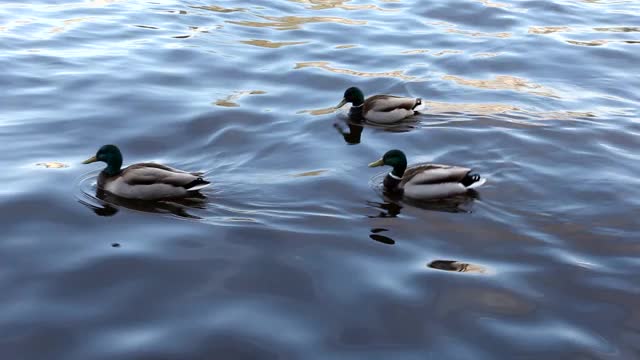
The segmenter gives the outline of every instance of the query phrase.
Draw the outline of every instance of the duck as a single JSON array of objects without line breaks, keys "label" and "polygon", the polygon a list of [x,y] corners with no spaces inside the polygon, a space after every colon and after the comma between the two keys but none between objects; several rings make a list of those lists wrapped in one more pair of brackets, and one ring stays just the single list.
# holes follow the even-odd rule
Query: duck
[{"label": "duck", "polygon": [[203,179],[201,172],[187,172],[164,165],[155,163],[141,163],[133,164],[123,169],[122,167],[123,159],[122,154],[118,147],[110,144],[102,146],[95,155],[83,162],[84,165],[96,162],[103,162],[108,165],[99,173],[97,184],[99,188],[122,198],[142,200],[157,200],[187,197],[210,185],[209,181]]},{"label": "duck", "polygon": [[353,104],[348,115],[352,118],[364,119],[375,123],[384,124],[392,124],[416,114],[417,112],[416,108],[422,104],[422,99],[418,98],[402,97],[390,95],[373,95],[365,99],[363,91],[356,87],[350,87],[345,91],[342,101],[334,108],[338,109],[348,103]]},{"label": "duck", "polygon": [[394,169],[386,175],[383,182],[385,192],[393,194],[399,194],[404,198],[412,200],[433,200],[449,198],[467,194],[470,190],[480,187],[486,182],[486,178],[472,172],[472,169],[464,167],[438,164],[418,164],[407,167],[407,160],[405,154],[400,150],[394,149],[386,152],[382,158],[369,164],[369,167],[390,166]]}]

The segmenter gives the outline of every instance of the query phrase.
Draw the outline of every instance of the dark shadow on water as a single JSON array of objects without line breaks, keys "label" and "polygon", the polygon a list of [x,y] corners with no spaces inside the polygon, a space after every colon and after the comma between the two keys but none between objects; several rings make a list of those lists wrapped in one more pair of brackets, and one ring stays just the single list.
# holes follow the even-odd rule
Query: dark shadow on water
[{"label": "dark shadow on water", "polygon": [[377,202],[367,201],[368,206],[376,208],[381,211],[376,215],[369,215],[368,218],[393,218],[397,217],[400,213],[402,206],[397,203],[393,202]]},{"label": "dark shadow on water", "polygon": [[388,231],[388,229],[380,228],[373,228],[372,230],[371,228],[371,233],[369,236],[372,240],[388,245],[393,245],[395,244],[395,240],[387,236],[379,234],[382,232]]},{"label": "dark shadow on water", "polygon": [[124,207],[133,210],[144,212],[164,214],[171,214],[182,218],[201,219],[200,217],[193,215],[188,212],[189,209],[205,209],[207,196],[196,193],[187,198],[178,198],[159,201],[137,200],[122,198],[100,189],[96,190],[95,198],[100,200],[100,204],[97,205],[81,199],[77,201],[89,208],[98,216],[113,216],[119,211],[118,207]]}]

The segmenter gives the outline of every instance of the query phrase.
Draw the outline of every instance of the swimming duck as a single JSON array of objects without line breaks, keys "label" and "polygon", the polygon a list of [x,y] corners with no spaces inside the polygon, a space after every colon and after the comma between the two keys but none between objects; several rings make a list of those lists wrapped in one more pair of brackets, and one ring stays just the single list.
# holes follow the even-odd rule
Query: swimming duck
[{"label": "swimming duck", "polygon": [[400,193],[403,197],[415,200],[431,200],[447,198],[465,194],[470,190],[478,187],[485,183],[486,179],[477,174],[472,174],[471,169],[462,167],[436,164],[418,164],[407,168],[406,156],[402,151],[394,149],[384,154],[383,158],[369,164],[369,167],[376,167],[386,165],[394,168],[385,178],[383,184],[385,191],[393,193]]},{"label": "swimming duck", "polygon": [[155,200],[184,197],[208,186],[210,182],[203,179],[201,173],[195,172],[191,173],[169,167],[164,165],[152,163],[140,163],[131,165],[121,170],[123,159],[120,151],[116,145],[103,145],[95,155],[82,163],[87,164],[99,161],[105,162],[107,165],[98,176],[98,187],[110,193],[124,198],[144,200]]},{"label": "swimming duck", "polygon": [[401,97],[390,95],[377,95],[371,96],[365,100],[363,93],[358,87],[350,87],[345,92],[342,100],[336,107],[336,109],[341,107],[348,103],[352,103],[349,115],[353,118],[362,118],[376,123],[385,124],[394,123],[406,118],[412,116],[417,112],[415,109],[422,104],[422,100],[418,98]]}]

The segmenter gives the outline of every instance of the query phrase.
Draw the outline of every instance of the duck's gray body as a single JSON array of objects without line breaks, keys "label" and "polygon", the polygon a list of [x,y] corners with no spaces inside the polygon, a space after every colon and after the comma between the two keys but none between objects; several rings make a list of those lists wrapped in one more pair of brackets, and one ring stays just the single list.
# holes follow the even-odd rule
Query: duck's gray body
[{"label": "duck's gray body", "polygon": [[416,98],[402,97],[390,95],[375,95],[366,99],[362,107],[362,114],[365,119],[374,122],[383,124],[394,123],[406,118],[412,116],[416,113],[416,108],[422,103],[420,98]]},{"label": "duck's gray body", "polygon": [[471,172],[470,168],[455,166],[436,164],[420,164],[409,167],[400,179],[391,173],[386,176],[384,182],[384,187],[388,191],[401,193],[403,197],[416,200],[432,200],[452,197],[465,194],[471,189],[481,186],[486,180],[482,178],[466,186],[462,182]]},{"label": "duck's gray body", "polygon": [[98,178],[98,187],[115,195],[125,198],[147,200],[157,200],[165,198],[175,198],[184,197],[209,185],[210,183],[202,179],[202,173],[194,172],[191,173],[169,167],[164,165],[152,163],[138,163],[123,169],[117,174],[110,176],[105,171],[101,172]]}]

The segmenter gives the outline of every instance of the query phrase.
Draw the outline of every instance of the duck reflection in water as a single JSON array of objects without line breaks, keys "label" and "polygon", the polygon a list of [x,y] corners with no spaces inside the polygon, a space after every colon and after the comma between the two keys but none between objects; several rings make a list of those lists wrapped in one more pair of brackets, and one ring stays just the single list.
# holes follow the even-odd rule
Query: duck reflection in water
[{"label": "duck reflection in water", "polygon": [[360,144],[362,135],[365,126],[390,132],[407,132],[415,129],[419,121],[415,119],[413,120],[410,119],[399,122],[388,124],[369,122],[363,117],[362,107],[352,107],[348,110],[347,118],[343,120],[349,130],[348,132],[345,130],[343,125],[339,122],[333,124],[334,127],[343,138],[347,144],[351,145]]},{"label": "duck reflection in water", "polygon": [[349,132],[347,132],[337,123],[334,124],[334,126],[338,132],[342,135],[344,139],[347,144],[352,145],[359,144],[361,141],[361,137],[364,127],[361,125],[353,123],[348,120],[347,125],[349,129]]},{"label": "duck reflection in water", "polygon": [[444,199],[425,201],[420,201],[404,198],[400,194],[386,191],[382,194],[384,202],[376,202],[368,201],[366,205],[382,210],[376,215],[369,215],[368,218],[390,218],[397,217],[400,213],[404,205],[426,210],[433,211],[453,213],[468,213],[472,212],[473,201],[479,198],[479,193],[471,189],[467,194],[459,196]]},{"label": "duck reflection in water", "polygon": [[100,202],[99,206],[86,201],[79,200],[79,202],[92,210],[99,216],[113,216],[119,211],[119,207],[124,207],[133,210],[144,212],[164,214],[171,214],[183,218],[202,219],[188,212],[189,209],[206,209],[206,196],[196,193],[187,198],[168,199],[159,201],[143,200],[136,200],[119,197],[101,189],[97,189],[95,196]]},{"label": "duck reflection in water", "polygon": [[390,230],[383,228],[373,228],[372,230],[371,228],[371,233],[369,236],[372,240],[388,245],[393,245],[395,244],[395,240],[387,236],[379,234],[382,232],[385,232]]},{"label": "duck reflection in water", "polygon": [[345,122],[349,129],[349,132],[345,132],[345,130],[341,127],[339,123],[334,123],[334,128],[342,135],[344,139],[347,144],[352,145],[359,144],[361,141],[361,137],[364,127],[362,124],[364,120],[361,109],[351,107],[348,114],[348,118]]}]

